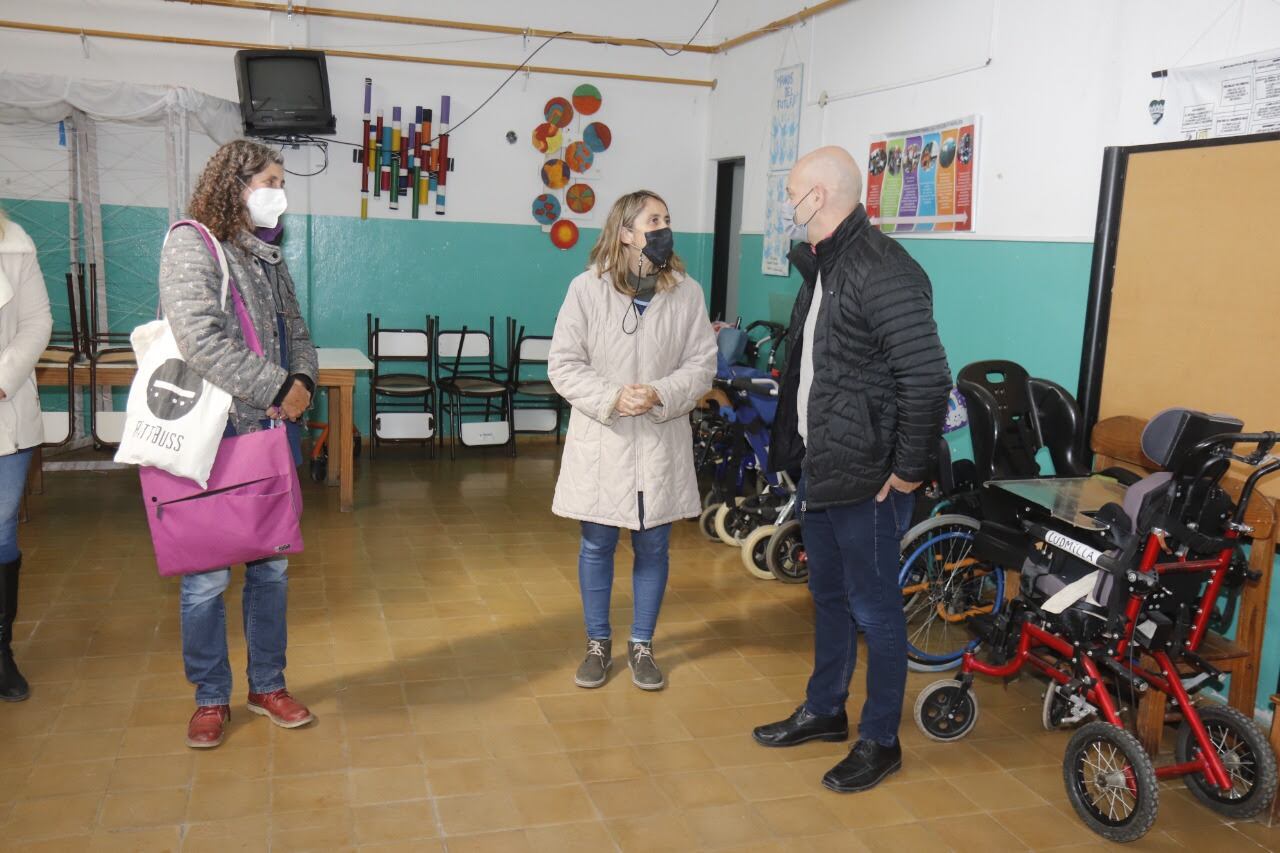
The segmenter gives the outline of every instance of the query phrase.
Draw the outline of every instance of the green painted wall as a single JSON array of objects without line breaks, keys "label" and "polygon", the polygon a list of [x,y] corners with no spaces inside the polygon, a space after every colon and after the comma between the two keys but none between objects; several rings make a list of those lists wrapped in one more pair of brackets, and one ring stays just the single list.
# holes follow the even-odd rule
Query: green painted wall
[{"label": "green painted wall", "polygon": [[[1092,245],[1079,243],[903,239],[900,244],[927,270],[933,285],[936,317],[952,370],[981,359],[1008,358],[1022,363],[1032,375],[1053,379],[1074,392],[1077,384]],[[797,272],[786,278],[761,275],[762,236],[743,234],[738,305],[744,320],[767,319],[787,323],[800,280]]]}]

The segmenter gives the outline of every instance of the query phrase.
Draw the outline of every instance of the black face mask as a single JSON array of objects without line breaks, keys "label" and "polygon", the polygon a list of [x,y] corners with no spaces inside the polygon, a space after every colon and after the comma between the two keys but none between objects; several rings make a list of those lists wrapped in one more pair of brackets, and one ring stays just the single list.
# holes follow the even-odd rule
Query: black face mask
[{"label": "black face mask", "polygon": [[674,252],[674,238],[670,228],[660,228],[645,233],[646,244],[641,253],[658,269],[666,268]]}]

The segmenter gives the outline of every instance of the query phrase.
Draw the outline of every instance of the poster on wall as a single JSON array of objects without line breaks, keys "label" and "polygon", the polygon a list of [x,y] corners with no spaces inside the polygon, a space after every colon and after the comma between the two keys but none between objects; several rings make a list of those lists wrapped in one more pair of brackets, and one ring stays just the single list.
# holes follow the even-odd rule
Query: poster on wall
[{"label": "poster on wall", "polygon": [[769,171],[789,170],[794,164],[798,154],[798,139],[802,86],[803,64],[775,70],[773,94],[771,102],[771,117]]},{"label": "poster on wall", "polygon": [[790,272],[790,264],[787,256],[791,246],[789,223],[786,219],[786,182],[788,171],[774,172],[768,174],[762,258],[762,274],[774,276],[788,276]]},{"label": "poster on wall", "polygon": [[871,223],[887,233],[922,232],[967,232],[973,230],[974,203],[978,146],[978,122],[974,115],[924,128],[874,136],[870,146],[867,170],[866,206]]},{"label": "poster on wall", "polygon": [[1169,94],[1165,111],[1164,139],[1172,141],[1203,139],[1280,131],[1280,49],[1275,51],[1206,64],[1170,69],[1168,79]]},{"label": "poster on wall", "polygon": [[765,220],[762,259],[762,274],[783,277],[790,275],[790,265],[787,255],[790,248],[789,223],[784,222],[786,176],[798,157],[799,126],[803,73],[803,63],[775,70],[771,106],[769,158],[766,179]]}]

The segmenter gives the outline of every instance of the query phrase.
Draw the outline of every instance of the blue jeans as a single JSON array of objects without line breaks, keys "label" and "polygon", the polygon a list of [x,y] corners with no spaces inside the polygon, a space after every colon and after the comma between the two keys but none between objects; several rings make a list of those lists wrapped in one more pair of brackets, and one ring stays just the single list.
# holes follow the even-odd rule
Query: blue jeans
[{"label": "blue jeans", "polygon": [[[232,674],[228,658],[225,609],[223,594],[230,581],[231,571],[226,568],[183,576],[181,584],[181,620],[184,666],[188,680],[196,685],[196,705],[229,705],[232,689]],[[271,558],[247,564],[243,596],[243,623],[248,655],[248,680],[251,693],[268,693],[286,687],[283,673],[286,663],[287,558]]]},{"label": "blue jeans", "polygon": [[907,673],[906,626],[899,580],[899,541],[910,525],[915,496],[892,491],[882,503],[872,498],[856,504],[802,512],[802,535],[808,562],[808,583],[815,606],[815,663],[807,688],[806,707],[811,713],[828,717],[844,710],[857,657],[858,627],[862,627],[867,648],[866,694],[858,727],[859,737],[890,747],[896,742],[902,711]]},{"label": "blue jeans", "polygon": [[20,507],[32,454],[29,448],[0,458],[0,563],[12,563],[20,557],[17,540]]},{"label": "blue jeans", "polygon": [[[671,524],[651,529],[643,529],[643,500],[640,505],[641,531],[631,531],[632,546],[635,553],[633,568],[633,614],[631,639],[635,641],[652,642],[668,578]],[[591,639],[611,639],[609,613],[614,571],[614,556],[620,533],[620,528],[583,521],[579,564],[579,578],[587,635]]]}]

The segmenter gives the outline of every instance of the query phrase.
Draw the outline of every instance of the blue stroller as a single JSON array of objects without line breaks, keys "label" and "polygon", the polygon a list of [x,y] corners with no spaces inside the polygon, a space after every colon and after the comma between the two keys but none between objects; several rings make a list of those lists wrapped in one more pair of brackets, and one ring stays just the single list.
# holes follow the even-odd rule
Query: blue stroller
[{"label": "blue stroller", "polygon": [[776,576],[768,568],[767,558],[770,536],[794,514],[796,488],[790,475],[769,473],[769,434],[777,410],[778,384],[769,371],[747,366],[730,364],[721,353],[714,387],[730,399],[730,406],[721,405],[719,415],[725,424],[727,451],[723,454],[699,524],[705,535],[741,549],[744,565],[752,575],[762,579],[772,579]]}]

